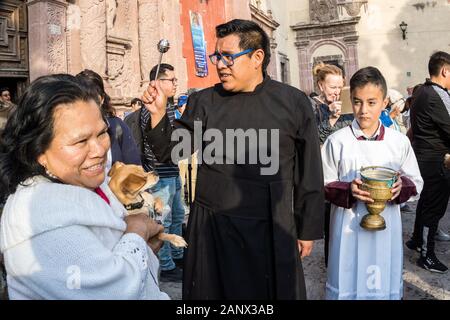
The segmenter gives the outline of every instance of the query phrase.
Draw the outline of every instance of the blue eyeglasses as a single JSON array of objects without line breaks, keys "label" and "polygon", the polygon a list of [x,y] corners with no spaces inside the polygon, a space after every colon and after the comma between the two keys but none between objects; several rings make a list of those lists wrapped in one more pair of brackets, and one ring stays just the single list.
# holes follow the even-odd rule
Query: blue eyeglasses
[{"label": "blue eyeglasses", "polygon": [[256,49],[247,49],[245,50],[235,54],[231,54],[221,53],[217,51],[210,55],[209,56],[210,60],[213,65],[217,65],[221,59],[225,66],[232,66],[234,63],[235,58],[236,58],[251,52],[255,50]]}]

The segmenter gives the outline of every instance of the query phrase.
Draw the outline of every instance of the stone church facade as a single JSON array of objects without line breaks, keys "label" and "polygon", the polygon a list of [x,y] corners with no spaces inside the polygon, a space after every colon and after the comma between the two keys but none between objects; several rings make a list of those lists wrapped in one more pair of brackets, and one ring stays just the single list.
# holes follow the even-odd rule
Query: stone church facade
[{"label": "stone church facade", "polygon": [[[131,99],[140,96],[144,87],[148,84],[149,71],[159,61],[158,42],[161,38],[169,39],[172,48],[164,55],[163,62],[174,65],[179,83],[178,93],[185,92],[187,88],[188,73],[186,59],[191,57],[183,53],[183,46],[192,44],[185,44],[185,37],[190,40],[189,27],[181,25],[180,20],[182,9],[188,12],[192,4],[197,4],[196,10],[208,9],[208,1],[190,0],[9,0],[1,0],[0,5],[0,87],[7,86],[13,91],[13,96],[17,99],[29,83],[40,76],[55,73],[66,73],[75,74],[85,69],[94,70],[103,77],[106,89],[120,115],[125,109]],[[222,12],[212,24],[222,23],[234,17],[250,18],[249,6],[239,0],[221,0],[220,8]]]},{"label": "stone church facade", "polygon": [[[450,26],[450,0],[287,0],[283,1],[273,0],[0,0],[0,87],[9,86],[16,100],[31,81],[42,75],[61,72],[75,74],[86,68],[91,69],[102,75],[113,103],[120,115],[132,98],[140,96],[148,81],[149,71],[158,61],[159,55],[156,45],[161,38],[167,38],[172,45],[162,61],[174,65],[179,85],[178,94],[190,88],[204,88],[218,82],[214,66],[208,64],[209,73],[203,77],[196,76],[189,15],[193,12],[202,16],[207,55],[215,50],[215,25],[236,18],[251,19],[260,25],[270,36],[271,60],[267,73],[273,78],[292,85],[308,93],[317,90],[312,74],[313,65],[321,61],[337,65],[344,70],[347,82],[358,68],[370,65],[377,66],[384,74],[390,87],[406,93],[406,88],[424,80],[427,75],[426,63],[432,52],[438,50],[448,51]],[[407,24],[404,36],[398,25],[403,22]]]}]

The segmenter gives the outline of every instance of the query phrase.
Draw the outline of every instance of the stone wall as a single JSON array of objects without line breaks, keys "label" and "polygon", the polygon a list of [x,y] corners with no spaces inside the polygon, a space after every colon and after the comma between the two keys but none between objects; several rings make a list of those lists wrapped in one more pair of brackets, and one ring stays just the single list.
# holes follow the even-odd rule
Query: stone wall
[{"label": "stone wall", "polygon": [[161,38],[167,38],[171,44],[171,48],[162,61],[174,65],[179,82],[179,92],[186,91],[186,64],[182,54],[182,32],[179,19],[180,15],[179,0],[33,0],[28,2],[30,54],[30,82],[42,75],[63,72],[76,74],[84,69],[92,69],[103,77],[106,89],[120,116],[132,98],[139,97],[149,81],[149,73],[154,64],[158,64],[159,54],[156,45]]}]

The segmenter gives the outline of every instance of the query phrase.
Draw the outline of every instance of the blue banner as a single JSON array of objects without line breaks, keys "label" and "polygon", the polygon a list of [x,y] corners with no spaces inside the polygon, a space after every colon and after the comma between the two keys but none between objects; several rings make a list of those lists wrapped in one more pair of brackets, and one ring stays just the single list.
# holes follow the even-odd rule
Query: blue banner
[{"label": "blue banner", "polygon": [[208,74],[208,67],[206,51],[206,46],[203,29],[202,18],[199,13],[190,11],[190,22],[194,53],[195,68],[195,72],[196,76],[202,77],[206,77]]}]

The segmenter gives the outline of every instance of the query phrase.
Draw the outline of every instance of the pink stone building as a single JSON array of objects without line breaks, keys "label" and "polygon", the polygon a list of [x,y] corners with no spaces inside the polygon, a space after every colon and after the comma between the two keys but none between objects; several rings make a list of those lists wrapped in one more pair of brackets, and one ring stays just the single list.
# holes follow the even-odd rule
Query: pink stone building
[{"label": "pink stone building", "polygon": [[[164,55],[163,62],[174,65],[179,82],[179,93],[187,91],[189,78],[195,76],[187,67],[187,59],[191,59],[189,51],[182,47],[190,36],[185,34],[189,30],[189,26],[182,26],[181,14],[190,10],[206,11],[215,4],[204,0],[187,1],[181,0],[0,0],[0,86],[8,86],[17,100],[28,84],[39,76],[55,73],[68,73],[75,74],[86,68],[91,69],[102,75],[108,92],[119,115],[123,112],[132,98],[139,97],[148,83],[149,71],[160,60],[156,45],[161,38],[169,39],[172,48]],[[209,26],[224,22],[235,17],[250,18],[250,10],[246,1],[236,0],[221,0],[220,13],[209,19]],[[207,29],[209,42],[214,30]],[[205,87],[217,80],[212,77],[210,81],[205,82]],[[192,48],[191,43],[186,44]]]}]

